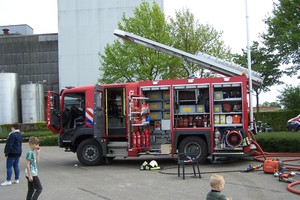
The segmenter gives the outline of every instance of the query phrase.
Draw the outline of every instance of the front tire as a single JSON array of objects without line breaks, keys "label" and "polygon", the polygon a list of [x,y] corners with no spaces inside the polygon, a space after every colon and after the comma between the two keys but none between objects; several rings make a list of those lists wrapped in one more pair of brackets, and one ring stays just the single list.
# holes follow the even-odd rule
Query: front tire
[{"label": "front tire", "polygon": [[77,149],[77,157],[80,162],[85,165],[92,166],[100,165],[105,163],[103,158],[102,155],[101,147],[100,146],[95,140],[91,139],[85,139],[87,140],[83,140],[79,145]]},{"label": "front tire", "polygon": [[186,137],[186,138],[182,140],[179,146],[179,152],[182,153],[186,153],[195,154],[197,155],[197,159],[199,164],[203,164],[206,163],[208,154],[208,150],[207,145],[203,139],[198,137]]}]

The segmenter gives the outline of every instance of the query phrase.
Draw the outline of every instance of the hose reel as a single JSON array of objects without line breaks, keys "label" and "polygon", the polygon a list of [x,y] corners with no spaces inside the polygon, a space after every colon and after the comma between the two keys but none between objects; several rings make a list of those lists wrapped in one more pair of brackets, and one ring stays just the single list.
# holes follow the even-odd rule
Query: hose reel
[{"label": "hose reel", "polygon": [[243,138],[242,133],[241,135],[240,131],[236,130],[233,130],[229,131],[226,135],[226,142],[229,146],[234,147],[240,146],[242,144]]}]

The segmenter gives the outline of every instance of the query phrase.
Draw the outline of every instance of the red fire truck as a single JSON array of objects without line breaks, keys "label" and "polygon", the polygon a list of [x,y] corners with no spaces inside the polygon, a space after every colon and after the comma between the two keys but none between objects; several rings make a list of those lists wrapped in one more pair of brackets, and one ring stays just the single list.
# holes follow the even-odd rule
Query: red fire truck
[{"label": "red fire truck", "polygon": [[[250,147],[248,131],[247,75],[207,78],[192,78],[169,80],[144,81],[131,83],[94,85],[64,89],[60,94],[48,90],[47,119],[48,127],[55,133],[59,133],[59,146],[69,151],[76,152],[80,162],[86,165],[95,165],[107,163],[115,157],[137,157],[143,155],[170,155],[175,157],[177,153],[192,153],[196,155],[199,163],[204,163],[208,156],[217,157],[230,157],[242,156],[250,152]],[[183,56],[181,51],[169,47],[173,54]],[[187,61],[195,55],[185,54]],[[199,56],[193,60],[200,60],[204,58]],[[155,47],[157,50],[157,44],[162,45],[155,42]],[[148,45],[152,41],[147,40]]]}]

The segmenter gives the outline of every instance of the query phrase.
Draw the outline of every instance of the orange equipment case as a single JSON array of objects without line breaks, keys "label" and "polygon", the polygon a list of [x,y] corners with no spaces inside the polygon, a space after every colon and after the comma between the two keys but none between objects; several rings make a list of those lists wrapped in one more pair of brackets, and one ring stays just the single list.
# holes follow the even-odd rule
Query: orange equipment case
[{"label": "orange equipment case", "polygon": [[264,173],[272,173],[279,172],[283,170],[283,163],[277,159],[267,159],[264,161],[263,168]]}]

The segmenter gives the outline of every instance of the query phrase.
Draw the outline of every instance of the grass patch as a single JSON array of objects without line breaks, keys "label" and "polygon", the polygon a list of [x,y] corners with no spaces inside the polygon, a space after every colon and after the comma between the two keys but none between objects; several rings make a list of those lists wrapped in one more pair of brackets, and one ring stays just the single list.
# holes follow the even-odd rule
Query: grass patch
[{"label": "grass patch", "polygon": [[25,138],[26,137],[35,136],[40,138],[40,137],[55,136],[57,135],[55,134],[54,134],[49,130],[45,130],[41,131],[36,131],[22,132],[22,136]]}]

